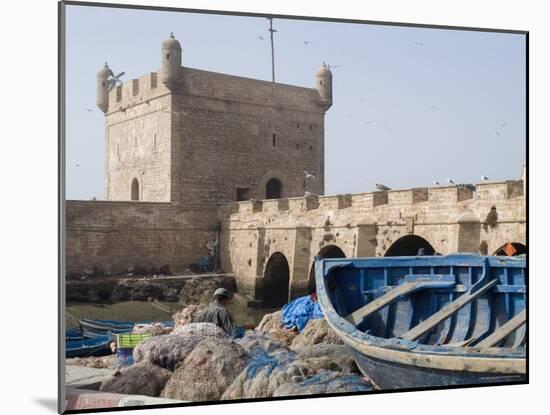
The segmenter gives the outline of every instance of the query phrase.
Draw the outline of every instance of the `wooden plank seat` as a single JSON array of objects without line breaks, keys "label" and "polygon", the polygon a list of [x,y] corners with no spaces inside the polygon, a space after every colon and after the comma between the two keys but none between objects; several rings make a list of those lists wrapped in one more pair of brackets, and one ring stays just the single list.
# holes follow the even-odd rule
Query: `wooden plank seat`
[{"label": "wooden plank seat", "polygon": [[436,274],[411,274],[405,276],[405,282],[399,285],[345,317],[352,324],[356,325],[371,314],[390,304],[401,296],[408,295],[414,292],[425,289],[450,288],[456,286],[456,278],[454,275]]}]

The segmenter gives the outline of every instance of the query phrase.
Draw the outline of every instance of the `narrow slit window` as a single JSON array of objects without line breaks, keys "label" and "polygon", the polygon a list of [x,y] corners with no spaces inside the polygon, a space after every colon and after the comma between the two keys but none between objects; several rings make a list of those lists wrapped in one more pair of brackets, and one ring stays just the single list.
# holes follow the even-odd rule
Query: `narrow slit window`
[{"label": "narrow slit window", "polygon": [[276,134],[273,134],[272,137],[272,146],[275,147],[276,145]]},{"label": "narrow slit window", "polygon": [[156,149],[157,147],[157,141],[156,134],[155,132],[154,137],[153,148]]}]

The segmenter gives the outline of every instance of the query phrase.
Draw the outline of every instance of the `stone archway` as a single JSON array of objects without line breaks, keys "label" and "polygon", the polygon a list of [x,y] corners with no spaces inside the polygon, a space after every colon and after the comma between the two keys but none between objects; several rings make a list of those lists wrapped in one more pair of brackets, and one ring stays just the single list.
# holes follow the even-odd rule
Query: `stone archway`
[{"label": "stone archway", "polygon": [[275,252],[270,257],[265,268],[263,286],[263,300],[262,302],[264,307],[279,307],[287,303],[289,298],[290,267],[286,258],[281,252]]},{"label": "stone archway", "polygon": [[498,249],[497,249],[493,255],[500,256],[516,256],[524,254],[527,254],[527,247],[524,243],[512,242],[511,243],[507,243],[502,246]]},{"label": "stone archway", "polygon": [[388,257],[391,256],[413,256],[418,255],[420,250],[423,249],[424,251],[423,255],[432,255],[435,253],[435,249],[433,247],[428,241],[421,237],[416,235],[407,235],[398,239],[389,247],[384,256]]},{"label": "stone archway", "polygon": [[[345,253],[336,245],[327,245],[320,250],[316,255],[322,258],[346,258]],[[311,266],[309,275],[308,284],[308,293],[312,293],[316,291],[315,276],[315,262],[313,262]]]}]

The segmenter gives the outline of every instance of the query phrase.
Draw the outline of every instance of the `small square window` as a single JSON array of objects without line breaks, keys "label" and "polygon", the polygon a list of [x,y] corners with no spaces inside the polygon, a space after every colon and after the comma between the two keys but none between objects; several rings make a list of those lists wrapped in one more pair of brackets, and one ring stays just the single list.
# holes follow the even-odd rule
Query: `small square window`
[{"label": "small square window", "polygon": [[237,187],[236,190],[236,201],[243,201],[250,200],[250,188],[245,188]]}]

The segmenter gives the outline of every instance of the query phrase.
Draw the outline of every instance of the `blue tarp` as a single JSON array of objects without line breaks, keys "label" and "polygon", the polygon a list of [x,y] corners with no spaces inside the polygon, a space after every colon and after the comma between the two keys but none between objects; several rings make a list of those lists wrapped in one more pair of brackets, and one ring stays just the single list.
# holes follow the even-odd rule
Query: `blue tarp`
[{"label": "blue tarp", "polygon": [[285,305],[282,310],[281,320],[285,327],[286,328],[291,329],[296,327],[300,333],[307,324],[309,320],[324,318],[318,301],[314,301],[309,294],[308,296],[300,297]]}]

